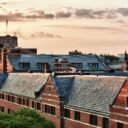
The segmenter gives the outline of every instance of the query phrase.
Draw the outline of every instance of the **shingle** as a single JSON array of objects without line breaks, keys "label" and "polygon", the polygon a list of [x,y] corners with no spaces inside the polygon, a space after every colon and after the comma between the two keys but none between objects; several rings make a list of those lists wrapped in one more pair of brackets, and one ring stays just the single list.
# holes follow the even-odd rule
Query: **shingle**
[{"label": "shingle", "polygon": [[75,77],[70,76],[72,77],[67,76],[69,77],[64,76],[66,77],[60,76],[56,76],[58,77],[54,77],[54,84],[56,88],[58,95],[65,98],[65,100],[67,100],[69,95],[71,91],[72,85],[74,78]]},{"label": "shingle", "polygon": [[12,93],[18,95],[22,95],[20,96],[35,98],[35,92],[41,91],[40,90],[45,84],[47,80],[48,76],[48,74],[34,73],[10,73],[8,74],[3,74],[4,77],[2,78],[0,75],[0,80],[1,78],[3,82],[1,82],[0,89],[0,90],[8,93]]},{"label": "shingle", "polygon": [[68,100],[67,105],[68,106],[76,107],[87,110],[87,111],[94,112],[98,112],[104,114],[108,114],[109,112],[109,104],[110,106],[113,102],[115,98],[119,92],[122,86],[126,79],[127,78],[117,77],[119,78],[111,77],[97,77],[81,76],[77,76],[74,78],[74,82],[71,91],[71,93]]}]

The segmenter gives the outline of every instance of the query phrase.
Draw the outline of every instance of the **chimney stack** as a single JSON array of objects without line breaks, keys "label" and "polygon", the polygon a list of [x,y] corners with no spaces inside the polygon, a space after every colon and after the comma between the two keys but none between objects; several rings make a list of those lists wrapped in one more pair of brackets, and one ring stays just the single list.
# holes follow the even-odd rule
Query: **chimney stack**
[{"label": "chimney stack", "polygon": [[6,50],[7,49],[3,48],[1,50],[1,71],[4,72],[5,72],[6,68],[6,52],[5,54]]},{"label": "chimney stack", "polygon": [[44,67],[44,73],[47,73],[47,64],[45,62]]}]

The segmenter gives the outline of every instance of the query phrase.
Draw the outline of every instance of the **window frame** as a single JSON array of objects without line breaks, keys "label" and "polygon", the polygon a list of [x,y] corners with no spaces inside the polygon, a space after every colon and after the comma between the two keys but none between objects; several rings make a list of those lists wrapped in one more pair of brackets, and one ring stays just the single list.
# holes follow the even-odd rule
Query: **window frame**
[{"label": "window frame", "polygon": [[97,126],[98,124],[98,119],[97,115],[92,115],[92,113],[89,117],[89,123],[92,125]]},{"label": "window frame", "polygon": [[69,118],[70,118],[70,109],[64,109],[64,117]]},{"label": "window frame", "polygon": [[[102,120],[102,127],[105,128],[109,128],[109,119],[104,117]],[[107,127],[106,125],[107,122]]]},{"label": "window frame", "polygon": [[50,114],[55,115],[55,107],[54,106],[50,106]]},{"label": "window frame", "polygon": [[81,113],[79,111],[75,111],[74,114],[74,119],[78,121],[80,121],[80,119],[81,115],[80,117]]},{"label": "window frame", "polygon": [[41,110],[41,103],[37,102],[36,104],[36,108],[37,110]]},{"label": "window frame", "polygon": [[124,124],[119,122],[117,122],[117,128],[124,128]]}]

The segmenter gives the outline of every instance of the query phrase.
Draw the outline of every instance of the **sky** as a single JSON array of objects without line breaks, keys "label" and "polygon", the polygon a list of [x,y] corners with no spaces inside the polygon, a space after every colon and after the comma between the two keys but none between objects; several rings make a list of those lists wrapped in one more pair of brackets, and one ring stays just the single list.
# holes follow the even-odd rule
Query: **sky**
[{"label": "sky", "polygon": [[[116,55],[120,53],[124,53],[128,46],[128,0],[32,0],[0,0],[0,35],[4,35],[9,34],[18,36],[19,47],[30,48],[38,48],[38,53],[53,54],[68,54],[68,52],[76,49],[85,53],[95,53],[99,54],[103,53]],[[6,31],[6,18],[8,21],[8,28]]]}]

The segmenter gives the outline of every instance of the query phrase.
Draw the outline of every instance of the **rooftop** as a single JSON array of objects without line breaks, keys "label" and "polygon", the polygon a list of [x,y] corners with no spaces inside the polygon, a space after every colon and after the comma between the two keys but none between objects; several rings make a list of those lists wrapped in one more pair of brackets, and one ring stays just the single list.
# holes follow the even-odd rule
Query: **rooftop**
[{"label": "rooftop", "polygon": [[[58,95],[59,96],[64,97],[65,101],[65,107],[75,108],[79,110],[83,110],[83,111],[96,113],[107,116],[109,115],[109,105],[112,105],[117,95],[127,79],[127,77],[113,76],[98,76],[94,75],[90,76],[80,75],[68,75],[66,76],[60,75],[58,76],[52,76],[53,82],[53,87],[54,85]],[[24,97],[35,98],[35,92],[41,92],[44,86],[45,85],[50,74],[36,73],[8,73],[10,74],[5,73],[4,74],[0,74],[0,91],[11,94],[22,96]],[[41,99],[41,95],[39,95],[38,99]]]},{"label": "rooftop", "polygon": [[0,90],[4,92],[18,95],[26,97],[35,98],[35,92],[41,91],[40,90],[45,84],[47,80],[48,76],[48,74],[34,73],[30,74],[32,73],[11,73],[7,74],[0,74]]}]

